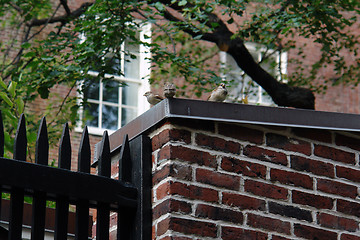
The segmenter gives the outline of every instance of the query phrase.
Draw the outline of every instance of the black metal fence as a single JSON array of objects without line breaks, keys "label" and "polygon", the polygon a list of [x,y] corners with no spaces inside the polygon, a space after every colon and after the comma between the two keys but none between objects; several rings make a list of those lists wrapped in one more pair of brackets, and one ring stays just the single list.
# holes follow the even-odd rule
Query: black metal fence
[{"label": "black metal fence", "polygon": [[54,240],[67,239],[68,235],[68,217],[70,204],[76,206],[75,239],[89,239],[89,208],[96,208],[96,240],[109,240],[110,212],[117,212],[118,216],[117,227],[117,239],[129,240],[134,239],[138,240],[151,239],[151,169],[151,162],[150,141],[148,137],[142,135],[130,141],[125,137],[119,155],[119,180],[111,179],[111,165],[109,141],[107,132],[104,133],[100,149],[98,165],[98,175],[90,174],[91,157],[88,131],[86,127],[83,132],[78,155],[78,172],[70,171],[71,161],[71,147],[69,129],[65,123],[59,146],[58,168],[48,166],[48,152],[49,148],[46,123],[45,117],[41,122],[37,137],[35,153],[35,163],[26,162],[27,143],[25,117],[21,115],[14,141],[14,151],[13,159],[4,159],[4,134],[2,118],[0,113],[0,192],[10,193],[10,211],[8,239],[15,240],[21,239],[23,226],[22,227],[24,196],[32,196],[32,214],[31,239],[36,240],[44,239],[46,200],[56,201]]}]

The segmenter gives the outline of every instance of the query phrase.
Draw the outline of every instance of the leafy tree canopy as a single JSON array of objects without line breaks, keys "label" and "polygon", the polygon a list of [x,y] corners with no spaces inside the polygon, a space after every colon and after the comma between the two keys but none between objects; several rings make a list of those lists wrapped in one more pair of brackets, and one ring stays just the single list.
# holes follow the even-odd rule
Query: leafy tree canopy
[{"label": "leafy tree canopy", "polygon": [[[222,81],[219,70],[214,68],[213,64],[219,49],[226,52],[233,57],[239,67],[268,93],[277,105],[313,109],[314,105],[313,91],[325,90],[327,82],[357,84],[360,78],[360,61],[357,43],[360,37],[352,30],[359,21],[360,5],[358,0],[215,0],[163,0],[151,1],[116,0],[80,1],[73,6],[66,0],[0,0],[0,28],[2,38],[0,44],[0,89],[0,107],[9,125],[16,126],[16,119],[36,97],[49,98],[51,88],[58,84],[68,85],[72,89],[76,89],[76,83],[80,80],[87,79],[88,70],[95,69],[99,71],[99,78],[109,71],[112,59],[122,56],[121,44],[126,39],[135,44],[145,44],[151,48],[154,71],[151,81],[157,81],[163,79],[180,78],[184,80],[183,92],[199,95],[210,88],[208,84],[215,85]],[[263,70],[261,63],[254,61],[244,43],[253,42],[261,44],[269,49],[285,52],[293,49],[298,51],[298,58],[294,60],[297,68],[294,74],[285,76],[287,83],[280,83],[275,76]],[[66,98],[50,102],[49,111],[50,125],[57,126],[66,119],[75,122],[78,106],[75,98],[69,93]],[[300,38],[307,39],[316,43],[322,53],[309,67],[302,60],[307,57],[300,46],[295,40]],[[143,42],[136,37],[137,28],[145,22],[151,23],[153,34],[151,43]],[[334,72],[335,78],[317,82],[318,72],[325,68]],[[352,62],[347,61],[344,56],[352,56]]]}]

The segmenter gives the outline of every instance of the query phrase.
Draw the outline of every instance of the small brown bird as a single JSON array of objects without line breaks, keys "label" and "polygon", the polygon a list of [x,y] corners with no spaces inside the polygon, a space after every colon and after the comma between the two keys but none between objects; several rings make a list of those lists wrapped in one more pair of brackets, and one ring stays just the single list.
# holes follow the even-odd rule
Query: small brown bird
[{"label": "small brown bird", "polygon": [[142,96],[145,96],[146,97],[148,102],[153,105],[155,105],[164,99],[164,98],[156,94],[154,94],[151,92],[147,92]]},{"label": "small brown bird", "polygon": [[221,83],[217,88],[212,91],[210,96],[209,96],[207,100],[210,101],[212,101],[221,102],[225,100],[228,93],[227,89],[226,88],[224,83]]},{"label": "small brown bird", "polygon": [[173,98],[176,92],[176,88],[174,84],[170,83],[166,83],[164,87],[164,96],[167,98]]}]

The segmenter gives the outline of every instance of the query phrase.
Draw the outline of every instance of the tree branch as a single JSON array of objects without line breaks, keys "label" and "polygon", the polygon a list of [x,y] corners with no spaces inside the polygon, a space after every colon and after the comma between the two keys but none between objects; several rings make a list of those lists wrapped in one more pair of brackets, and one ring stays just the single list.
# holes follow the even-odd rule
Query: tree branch
[{"label": "tree branch", "polygon": [[23,13],[23,11],[19,6],[14,3],[10,1],[8,4],[12,7],[18,12],[21,14]]},{"label": "tree branch", "polygon": [[61,22],[68,22],[78,17],[86,11],[90,6],[94,4],[94,2],[85,2],[77,9],[71,12],[70,15],[65,15],[54,17],[47,18],[43,19],[33,19],[30,23],[29,21],[28,26],[34,27],[32,26],[40,26],[45,24],[49,24]]},{"label": "tree branch", "polygon": [[[238,37],[233,40],[233,33],[228,28],[224,22],[214,14],[208,14],[209,20],[207,24],[212,25],[211,23],[217,23],[217,27],[211,33],[201,33],[202,37],[200,39],[215,43],[219,48],[221,50],[226,52],[233,57],[239,67],[266,91],[272,98],[275,103],[280,106],[286,106],[298,108],[313,109],[315,108],[315,97],[311,90],[303,88],[289,86],[286,84],[278,82],[275,78],[265,71],[253,58],[244,44],[243,40]],[[191,35],[192,37],[199,36],[200,33],[189,27],[190,24],[185,24],[183,20],[177,18],[167,10],[164,11],[164,16],[167,20],[175,22],[180,26],[183,31]],[[175,3],[170,5],[173,9],[181,12],[183,8]],[[162,0],[163,4],[169,0]]]},{"label": "tree branch", "polygon": [[[29,41],[37,35],[42,32],[45,27],[50,23],[48,22],[46,22],[39,30],[30,37],[28,39],[25,39],[24,42],[26,41],[26,42]],[[61,4],[58,4],[57,8],[54,11],[51,17],[52,18],[47,19],[49,20],[54,17],[59,8],[60,8]],[[31,28],[30,25],[29,28]]]},{"label": "tree branch", "polygon": [[65,9],[66,13],[68,16],[71,15],[71,11],[67,3],[67,0],[60,0],[60,4],[63,5],[64,9]]}]

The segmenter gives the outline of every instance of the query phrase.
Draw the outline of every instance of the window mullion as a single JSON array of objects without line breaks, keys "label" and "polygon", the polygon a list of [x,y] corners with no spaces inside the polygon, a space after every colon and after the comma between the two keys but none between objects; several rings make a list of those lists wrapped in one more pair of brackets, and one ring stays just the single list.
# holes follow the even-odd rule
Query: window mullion
[{"label": "window mullion", "polygon": [[103,116],[102,112],[103,106],[103,82],[104,81],[100,80],[99,93],[99,116],[98,118],[99,122],[98,127],[101,128],[102,128],[102,118]]},{"label": "window mullion", "polygon": [[[118,104],[119,102],[118,109],[118,125],[120,129],[122,126],[122,88],[123,87],[119,88],[119,99]],[[124,54],[125,48],[125,42],[123,42],[121,46],[121,71],[123,74],[125,79],[125,52]]]},{"label": "window mullion", "polygon": [[[262,89],[260,85],[258,85],[258,102],[261,103],[262,103],[263,99],[262,98]],[[258,54],[258,62],[259,62],[261,61],[263,56],[262,55],[261,49]]]}]

